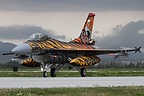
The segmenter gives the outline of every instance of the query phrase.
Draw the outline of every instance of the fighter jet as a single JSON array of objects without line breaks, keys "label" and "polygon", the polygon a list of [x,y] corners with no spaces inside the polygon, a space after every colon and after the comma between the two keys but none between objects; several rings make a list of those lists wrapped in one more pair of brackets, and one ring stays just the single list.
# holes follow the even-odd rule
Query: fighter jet
[{"label": "fighter jet", "polygon": [[125,50],[123,49],[104,49],[96,48],[94,47],[95,43],[95,40],[91,38],[94,20],[95,14],[93,13],[89,13],[84,25],[82,29],[79,37],[74,39],[69,42],[63,42],[50,37],[48,35],[41,33],[36,33],[29,37],[28,41],[27,41],[22,44],[19,45],[14,48],[8,53],[4,53],[3,55],[10,55],[15,54],[13,55],[17,56],[12,59],[20,62],[20,64],[21,64],[28,67],[37,67],[39,66],[43,72],[43,77],[47,77],[47,73],[50,68],[50,73],[51,77],[56,77],[56,73],[60,70],[59,69],[68,64],[71,67],[77,68],[83,78],[84,77],[86,76],[86,68],[93,65],[98,64],[101,60],[98,56],[102,54],[118,53],[129,52],[133,51],[136,52],[140,52],[140,48],[142,47],[137,48],[137,47]]}]

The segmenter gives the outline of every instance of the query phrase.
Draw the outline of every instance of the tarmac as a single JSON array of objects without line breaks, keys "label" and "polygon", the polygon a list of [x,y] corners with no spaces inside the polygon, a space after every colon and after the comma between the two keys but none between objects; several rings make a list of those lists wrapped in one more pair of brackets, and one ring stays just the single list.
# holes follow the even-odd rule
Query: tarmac
[{"label": "tarmac", "polygon": [[0,80],[0,88],[54,88],[71,87],[105,87],[122,86],[144,86],[144,76],[137,76],[129,77],[125,76],[123,77],[49,77],[45,78],[41,77],[1,77]]}]

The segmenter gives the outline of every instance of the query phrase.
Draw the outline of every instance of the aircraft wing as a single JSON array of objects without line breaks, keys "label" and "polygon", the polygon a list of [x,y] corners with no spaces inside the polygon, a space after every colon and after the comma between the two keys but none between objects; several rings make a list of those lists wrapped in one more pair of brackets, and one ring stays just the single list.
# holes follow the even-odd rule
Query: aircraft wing
[{"label": "aircraft wing", "polygon": [[[85,55],[100,55],[105,54],[116,53],[129,52],[134,51],[136,54],[136,52],[140,52],[141,53],[140,49],[141,47],[136,48],[138,47],[136,47],[132,49],[98,49],[100,48],[96,49],[70,49],[72,48],[64,49],[49,49],[50,52],[50,50],[53,51],[59,51],[72,52],[85,52]],[[47,51],[47,49],[43,49],[46,51]]]},{"label": "aircraft wing", "polygon": [[141,53],[140,49],[141,47],[138,48],[136,47],[132,49],[125,49],[127,50],[123,49],[96,49],[89,51],[91,50],[87,50],[86,53],[87,54],[93,54],[100,55],[104,54],[117,53],[121,53],[126,52],[124,53],[134,51],[136,54],[136,52],[140,52]]}]

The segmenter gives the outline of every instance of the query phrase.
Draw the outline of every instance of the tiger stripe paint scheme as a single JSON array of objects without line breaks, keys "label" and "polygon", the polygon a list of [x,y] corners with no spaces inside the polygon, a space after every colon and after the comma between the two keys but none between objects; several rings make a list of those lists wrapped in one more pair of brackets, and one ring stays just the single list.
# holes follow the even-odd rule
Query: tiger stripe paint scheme
[{"label": "tiger stripe paint scheme", "polygon": [[[90,50],[95,49],[95,48],[89,45],[87,45],[75,43],[69,42],[71,43],[67,42],[63,42],[50,38],[48,40],[42,41],[28,41],[27,43],[30,45],[32,50],[53,50],[57,49],[62,50],[70,50],[68,51],[73,50]],[[70,63],[70,64],[78,66],[88,66],[93,65],[100,62],[100,58],[96,56],[84,56],[82,57],[73,59]],[[83,62],[83,63],[81,62],[82,60]],[[75,64],[73,63],[76,62]]]},{"label": "tiger stripe paint scheme", "polygon": [[95,43],[94,39],[91,39],[92,32],[94,20],[95,14],[93,13],[89,13],[85,23],[82,29],[81,33],[79,37],[71,41],[72,42],[78,43],[81,44],[90,45],[94,45]]},{"label": "tiger stripe paint scheme", "polygon": [[84,56],[75,58],[74,59],[70,61],[70,64],[77,66],[89,66],[99,63],[101,61],[99,57],[95,56]]},{"label": "tiger stripe paint scheme", "polygon": [[50,39],[43,41],[35,41],[37,42],[33,41],[31,41],[25,42],[29,44],[32,50],[38,49],[41,50],[41,49],[46,50],[52,49],[67,50],[88,50],[95,49],[95,48],[89,45],[80,44],[76,43],[68,42],[63,42],[50,38]]},{"label": "tiger stripe paint scheme", "polygon": [[38,62],[37,62],[30,58],[30,59],[23,60],[20,64],[27,67],[40,67],[41,64]]}]

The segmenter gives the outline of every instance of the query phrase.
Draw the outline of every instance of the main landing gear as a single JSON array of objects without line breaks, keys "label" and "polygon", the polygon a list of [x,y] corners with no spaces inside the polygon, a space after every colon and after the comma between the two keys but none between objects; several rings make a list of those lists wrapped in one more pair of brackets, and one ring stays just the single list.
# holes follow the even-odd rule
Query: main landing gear
[{"label": "main landing gear", "polygon": [[56,69],[55,68],[51,68],[51,69],[50,73],[51,77],[56,77]]},{"label": "main landing gear", "polygon": [[[60,68],[59,66],[58,68],[55,66],[49,65],[45,64],[47,65],[43,64],[41,67],[41,69],[43,72],[43,77],[47,77],[47,73],[50,68],[50,76],[52,77],[56,77],[57,70],[61,69]],[[80,73],[81,77],[86,77],[86,68],[78,68]]]},{"label": "main landing gear", "polygon": [[86,77],[86,68],[80,68],[80,71],[81,77]]}]

